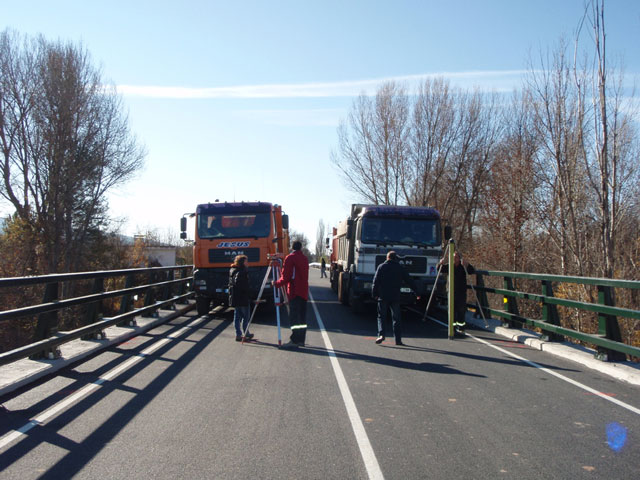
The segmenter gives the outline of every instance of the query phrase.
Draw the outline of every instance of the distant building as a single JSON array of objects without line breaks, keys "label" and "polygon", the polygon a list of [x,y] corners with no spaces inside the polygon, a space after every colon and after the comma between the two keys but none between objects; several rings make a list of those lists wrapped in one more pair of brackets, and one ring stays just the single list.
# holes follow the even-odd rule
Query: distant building
[{"label": "distant building", "polygon": [[157,263],[161,266],[172,266],[176,265],[176,247],[172,246],[148,246],[145,248],[145,252],[149,259],[150,263]]},{"label": "distant building", "polygon": [[142,245],[143,249],[144,255],[148,260],[150,266],[172,266],[176,265],[177,247],[170,245],[161,243],[145,235],[136,234],[132,237],[128,237],[132,240],[130,245]]}]

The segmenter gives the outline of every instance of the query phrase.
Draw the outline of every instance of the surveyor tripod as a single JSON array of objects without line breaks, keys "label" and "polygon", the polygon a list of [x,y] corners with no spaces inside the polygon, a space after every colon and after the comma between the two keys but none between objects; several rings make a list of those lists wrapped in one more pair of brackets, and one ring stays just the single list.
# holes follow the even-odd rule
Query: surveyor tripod
[{"label": "surveyor tripod", "polygon": [[243,345],[250,325],[253,319],[258,306],[261,301],[270,275],[271,275],[271,286],[273,289],[273,293],[274,305],[276,309],[277,328],[278,342],[278,346],[282,346],[281,337],[280,306],[287,303],[286,293],[282,287],[276,287],[275,284],[276,280],[280,277],[283,263],[282,258],[282,254],[269,254],[268,258],[270,262],[264,277],[262,281],[258,296],[254,303],[254,307],[246,327],[243,333],[242,340]]},{"label": "surveyor tripod", "polygon": [[[454,264],[455,244],[452,238],[447,245],[443,258],[448,258],[449,271],[448,276],[448,335],[449,339],[454,339],[454,313],[455,309],[454,280]],[[426,320],[427,316],[437,285],[444,263],[440,263],[438,269],[436,277],[423,317],[422,322]],[[472,284],[470,284],[483,320],[486,326],[489,326],[486,319],[475,289]],[[461,263],[467,276],[469,275],[466,267],[461,259]]]}]

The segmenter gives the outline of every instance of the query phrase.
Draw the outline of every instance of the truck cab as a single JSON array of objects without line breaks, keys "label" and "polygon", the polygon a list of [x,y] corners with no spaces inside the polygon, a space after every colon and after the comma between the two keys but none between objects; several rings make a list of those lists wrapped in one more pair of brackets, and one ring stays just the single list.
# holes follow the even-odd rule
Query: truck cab
[{"label": "truck cab", "polygon": [[[332,241],[338,251],[333,253],[331,269],[331,283],[342,303],[351,305],[354,310],[359,311],[364,303],[374,301],[371,297],[371,288],[377,267],[386,260],[387,253],[392,250],[396,251],[400,262],[411,276],[416,286],[416,293],[406,287],[402,288],[404,305],[414,303],[417,296],[424,297],[428,296],[434,286],[437,274],[437,264],[442,253],[442,238],[440,214],[436,209],[426,207],[365,205],[352,205],[351,215],[345,220],[339,223]],[[435,287],[441,289],[445,288],[443,284]]]},{"label": "truck cab", "polygon": [[[221,202],[197,205],[195,215],[195,232],[193,250],[194,274],[194,285],[198,315],[205,315],[212,305],[226,305],[228,301],[228,278],[230,266],[236,255],[246,255],[248,260],[250,289],[256,299],[272,257],[276,254],[287,255],[289,242],[288,231],[288,216],[283,214],[281,206],[264,202]],[[180,226],[186,238],[186,221],[182,221]],[[267,296],[273,292],[266,288],[262,295]]]}]

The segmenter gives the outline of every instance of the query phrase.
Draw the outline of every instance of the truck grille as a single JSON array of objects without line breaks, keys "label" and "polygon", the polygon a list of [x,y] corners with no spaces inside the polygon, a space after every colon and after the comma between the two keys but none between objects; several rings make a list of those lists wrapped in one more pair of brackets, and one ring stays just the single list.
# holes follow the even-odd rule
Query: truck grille
[{"label": "truck grille", "polygon": [[[411,274],[425,274],[427,269],[427,262],[426,257],[414,256],[398,256],[399,263],[403,265],[407,272]],[[375,268],[377,269],[378,266],[386,261],[386,255],[376,255],[376,264]]]},{"label": "truck grille", "polygon": [[260,259],[260,248],[247,248],[225,249],[220,249],[209,249],[208,253],[209,255],[209,263],[231,263],[236,255],[246,255],[249,262],[258,262]]}]

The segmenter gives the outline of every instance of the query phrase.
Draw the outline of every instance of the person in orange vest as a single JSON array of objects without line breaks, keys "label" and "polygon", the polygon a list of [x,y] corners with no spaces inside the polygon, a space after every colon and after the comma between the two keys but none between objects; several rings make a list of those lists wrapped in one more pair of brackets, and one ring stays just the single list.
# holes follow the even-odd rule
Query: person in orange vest
[{"label": "person in orange vest", "polygon": [[302,252],[302,243],[299,241],[295,241],[292,246],[293,252],[285,258],[281,276],[274,284],[276,288],[278,288],[286,285],[289,302],[289,316],[291,332],[290,341],[284,344],[281,348],[290,349],[297,348],[305,344],[307,324],[306,323],[306,309],[309,289],[308,285],[309,263],[308,259]]}]

